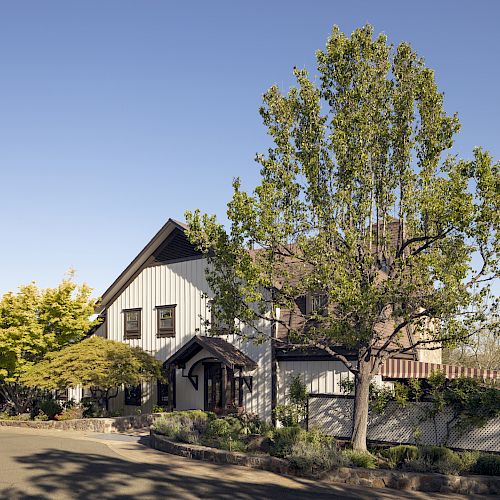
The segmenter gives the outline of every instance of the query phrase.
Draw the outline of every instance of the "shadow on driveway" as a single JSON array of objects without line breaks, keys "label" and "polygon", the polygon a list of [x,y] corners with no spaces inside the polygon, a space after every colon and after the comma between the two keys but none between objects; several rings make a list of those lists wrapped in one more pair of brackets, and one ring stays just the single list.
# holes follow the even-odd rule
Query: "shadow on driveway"
[{"label": "shadow on driveway", "polygon": [[239,468],[211,465],[216,474],[211,477],[193,473],[193,463],[201,470],[208,464],[194,462],[184,470],[178,463],[161,465],[132,462],[109,456],[51,449],[42,452],[15,458],[29,476],[30,487],[24,492],[17,487],[6,488],[0,492],[0,498],[15,499],[19,498],[28,499],[80,498],[91,499],[124,498],[205,498],[258,499],[272,498],[287,499],[350,498],[369,499],[378,498],[374,490],[367,490],[361,494],[357,491],[352,496],[333,487],[305,484],[303,490],[300,479],[295,481],[297,488],[283,486],[270,482],[257,482],[247,483],[238,476]]}]

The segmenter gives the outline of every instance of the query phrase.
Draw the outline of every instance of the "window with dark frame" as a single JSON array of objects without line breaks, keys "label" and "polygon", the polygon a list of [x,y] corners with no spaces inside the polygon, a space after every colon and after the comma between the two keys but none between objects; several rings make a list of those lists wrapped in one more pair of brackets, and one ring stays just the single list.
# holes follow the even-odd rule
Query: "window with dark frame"
[{"label": "window with dark frame", "polygon": [[142,395],[141,384],[136,386],[125,386],[125,405],[136,406],[141,406],[142,402]]},{"label": "window with dark frame", "polygon": [[157,402],[158,406],[167,407],[169,406],[169,385],[166,383],[159,381],[157,381]]},{"label": "window with dark frame", "polygon": [[124,310],[124,336],[126,339],[141,338],[141,308],[131,309]]},{"label": "window with dark frame", "polygon": [[328,299],[328,294],[321,292],[312,293],[308,294],[307,299],[307,314],[318,313],[323,315],[327,313]]},{"label": "window with dark frame", "polygon": [[156,308],[157,314],[157,337],[175,337],[175,311],[176,305],[167,305],[165,306],[159,306]]}]

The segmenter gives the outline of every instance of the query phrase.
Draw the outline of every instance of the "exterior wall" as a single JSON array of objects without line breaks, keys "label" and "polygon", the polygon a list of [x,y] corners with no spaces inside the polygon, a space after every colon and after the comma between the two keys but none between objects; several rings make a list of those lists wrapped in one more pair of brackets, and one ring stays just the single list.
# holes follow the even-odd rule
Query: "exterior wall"
[{"label": "exterior wall", "polygon": [[[127,343],[132,346],[138,346],[161,361],[165,361],[195,335],[207,335],[204,321],[210,317],[208,303],[210,291],[205,278],[206,259],[195,259],[153,266],[144,269],[114,301],[107,309],[106,328],[108,339]],[[238,336],[222,336],[229,342],[233,343],[243,352],[258,363],[258,368],[252,372],[243,374],[253,376],[253,392],[244,391],[244,401],[247,411],[258,414],[268,420],[271,416],[271,348],[270,341],[257,345]],[[176,374],[176,401],[178,409],[203,408],[204,398],[203,373],[199,379],[199,388],[196,392],[188,379],[183,377],[179,369]],[[175,305],[176,336],[169,338],[157,338],[157,322],[155,306]],[[124,339],[124,320],[123,309],[141,308],[141,339]],[[156,382],[143,385],[143,404],[142,411],[149,411],[156,402]],[[124,397],[121,392],[111,404],[112,409],[124,408]],[[125,407],[125,414],[136,413],[139,407]],[[243,330],[242,334],[252,334]],[[201,365],[197,370],[204,371]]]},{"label": "exterior wall", "polygon": [[308,393],[313,394],[343,394],[340,385],[341,381],[346,380],[354,380],[353,374],[339,361],[279,361],[278,365],[277,382],[277,400],[278,404],[285,404],[288,400],[288,393],[292,377],[296,375],[300,375],[307,388]]}]

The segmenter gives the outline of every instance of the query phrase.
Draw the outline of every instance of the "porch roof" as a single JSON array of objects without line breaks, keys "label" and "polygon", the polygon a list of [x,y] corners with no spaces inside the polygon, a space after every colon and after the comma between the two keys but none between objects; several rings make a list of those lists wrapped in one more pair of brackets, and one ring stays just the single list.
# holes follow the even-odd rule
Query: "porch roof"
[{"label": "porch roof", "polygon": [[219,337],[210,337],[197,335],[164,362],[164,367],[175,366],[183,367],[191,358],[204,349],[208,351],[213,357],[231,369],[238,368],[242,368],[248,370],[253,370],[257,367],[257,363],[246,355],[232,344]]}]

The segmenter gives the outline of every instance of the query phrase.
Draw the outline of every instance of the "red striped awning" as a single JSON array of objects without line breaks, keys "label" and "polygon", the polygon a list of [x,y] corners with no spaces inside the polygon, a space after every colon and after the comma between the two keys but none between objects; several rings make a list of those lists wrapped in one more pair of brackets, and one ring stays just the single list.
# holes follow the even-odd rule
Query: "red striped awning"
[{"label": "red striped awning", "polygon": [[438,371],[444,372],[446,378],[451,379],[462,377],[497,380],[499,371],[495,370],[475,368],[469,368],[451,365],[422,362],[403,359],[387,359],[381,367],[380,373],[383,377],[395,379],[414,378],[428,378],[431,373]]}]

